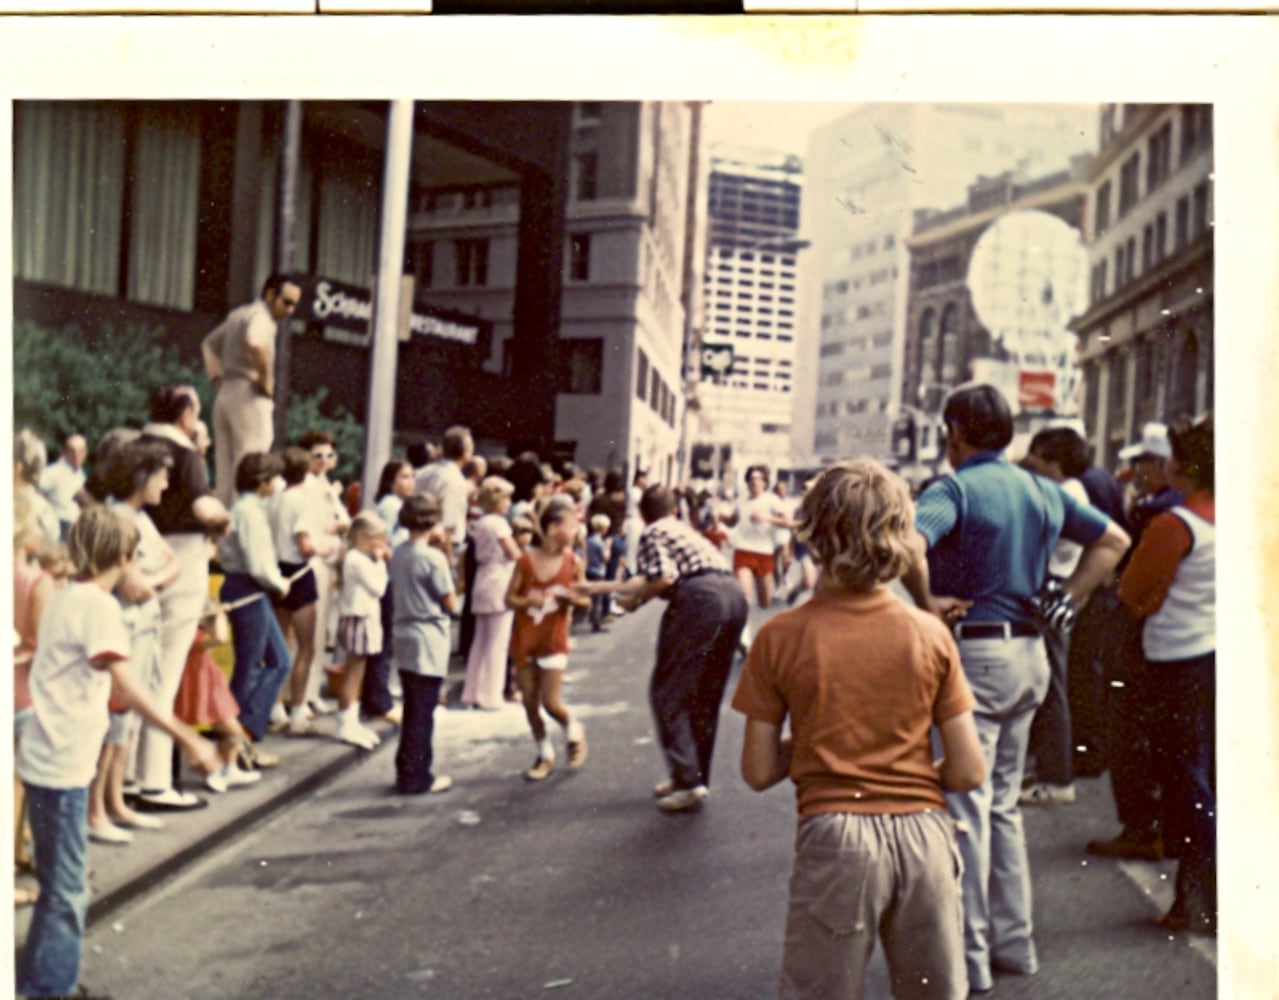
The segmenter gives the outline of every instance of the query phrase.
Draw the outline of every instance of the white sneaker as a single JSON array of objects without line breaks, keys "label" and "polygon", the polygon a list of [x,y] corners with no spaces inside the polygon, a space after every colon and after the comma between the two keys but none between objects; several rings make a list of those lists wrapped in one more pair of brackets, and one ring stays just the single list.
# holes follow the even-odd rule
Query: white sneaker
[{"label": "white sneaker", "polygon": [[1049,805],[1074,803],[1076,796],[1076,790],[1074,784],[1058,785],[1043,782],[1033,784],[1023,788],[1019,796],[1019,804],[1026,805]]},{"label": "white sneaker", "polygon": [[208,774],[205,779],[206,786],[209,790],[219,794],[225,793],[228,788],[228,782],[225,775],[226,767],[215,770]]},{"label": "white sneaker", "polygon": [[356,722],[339,724],[333,736],[336,740],[368,750],[374,749],[380,742],[378,735],[372,730]]},{"label": "white sneaker", "polygon": [[221,774],[228,788],[242,787],[253,784],[261,780],[262,776],[261,772],[243,770],[233,763],[222,768]]},{"label": "white sneaker", "polygon": [[675,790],[657,799],[657,804],[660,809],[666,812],[694,811],[701,808],[702,804],[709,795],[709,789],[705,786],[700,785],[690,789]]}]

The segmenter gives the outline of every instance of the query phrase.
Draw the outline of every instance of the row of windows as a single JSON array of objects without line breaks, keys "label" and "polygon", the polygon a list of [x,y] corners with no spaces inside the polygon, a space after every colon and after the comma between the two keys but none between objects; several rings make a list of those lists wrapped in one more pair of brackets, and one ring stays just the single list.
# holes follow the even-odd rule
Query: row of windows
[{"label": "row of windows", "polygon": [[[1140,188],[1142,151],[1136,150],[1120,165],[1119,196],[1116,219],[1124,218],[1143,197],[1159,189],[1172,174],[1172,121],[1168,120],[1148,137],[1145,153],[1146,160],[1144,193]],[[1212,110],[1210,105],[1186,105],[1181,108],[1180,126],[1181,144],[1180,163],[1184,164],[1201,149],[1212,146]],[[1114,192],[1111,180],[1106,180],[1097,190],[1094,208],[1094,236],[1101,236],[1110,226]]]},{"label": "row of windows", "polygon": [[[453,269],[451,286],[447,285],[436,272],[436,244],[432,242],[412,243],[407,250],[407,270],[415,275],[420,288],[445,287],[467,288],[488,286],[490,279],[490,240],[483,238],[465,238],[451,241],[453,249]],[[591,235],[586,233],[572,234],[568,237],[568,277],[574,281],[589,281],[591,276]]]},{"label": "row of windows", "polygon": [[674,427],[675,421],[676,400],[675,395],[655,367],[650,365],[649,359],[642,348],[638,348],[635,393],[639,400],[648,402],[650,408],[660,416],[669,426]]},{"label": "row of windows", "polygon": [[[1113,272],[1109,272],[1110,261],[1103,259],[1094,264],[1090,276],[1090,303],[1100,301],[1111,291],[1118,291],[1141,275],[1145,275],[1167,258],[1168,225],[1166,212],[1159,212],[1154,222],[1144,225],[1140,250],[1140,271],[1138,271],[1138,249],[1135,235],[1115,246],[1113,257]],[[1180,197],[1175,204],[1172,253],[1177,252],[1211,228],[1209,183],[1205,181],[1197,185],[1190,194]],[[1113,273],[1113,286],[1107,283]]]},{"label": "row of windows", "polygon": [[875,253],[878,249],[889,250],[895,246],[895,235],[890,233],[885,235],[882,240],[872,239],[864,243],[859,243],[851,247],[849,251],[850,260],[858,260],[864,255],[869,256]]}]

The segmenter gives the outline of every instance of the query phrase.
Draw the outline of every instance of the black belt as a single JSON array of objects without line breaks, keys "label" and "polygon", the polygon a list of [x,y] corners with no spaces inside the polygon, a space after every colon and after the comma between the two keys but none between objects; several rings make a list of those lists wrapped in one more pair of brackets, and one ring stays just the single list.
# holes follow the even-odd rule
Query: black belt
[{"label": "black belt", "polygon": [[711,567],[705,567],[686,574],[681,575],[676,582],[676,587],[685,582],[690,580],[709,575],[716,575],[731,576],[728,570]]},{"label": "black belt", "polygon": [[1002,639],[1036,637],[1040,635],[1038,627],[1032,624],[1001,622],[978,622],[968,623],[960,622],[954,626],[954,634],[957,639]]}]

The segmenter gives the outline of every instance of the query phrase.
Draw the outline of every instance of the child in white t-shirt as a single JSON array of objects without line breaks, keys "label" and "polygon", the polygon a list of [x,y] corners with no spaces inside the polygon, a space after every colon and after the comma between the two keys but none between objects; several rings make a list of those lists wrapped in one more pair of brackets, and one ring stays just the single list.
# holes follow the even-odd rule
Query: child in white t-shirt
[{"label": "child in white t-shirt", "polygon": [[76,991],[89,893],[87,882],[87,803],[100,749],[109,725],[108,701],[112,693],[151,724],[169,733],[207,774],[218,765],[212,745],[175,720],[169,710],[154,703],[135,683],[127,666],[130,641],[120,605],[111,593],[135,560],[139,536],[137,527],[107,507],[85,509],[69,533],[68,545],[75,572],[74,581],[54,595],[42,619],[30,679],[33,713],[18,749],[17,770],[27,790],[40,891],[24,948],[17,981],[18,994],[36,996],[68,995]]},{"label": "child in white t-shirt", "polygon": [[339,700],[339,716],[335,739],[371,750],[381,742],[375,731],[362,725],[359,720],[359,700],[367,658],[381,653],[384,641],[380,602],[388,586],[389,531],[374,511],[363,511],[352,521],[347,538],[348,547],[342,561],[340,586],[338,636],[346,655],[346,662]]}]

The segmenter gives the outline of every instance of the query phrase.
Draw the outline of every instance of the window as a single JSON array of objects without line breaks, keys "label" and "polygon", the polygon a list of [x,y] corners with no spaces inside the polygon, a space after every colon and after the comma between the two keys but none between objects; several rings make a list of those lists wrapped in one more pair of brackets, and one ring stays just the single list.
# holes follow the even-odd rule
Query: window
[{"label": "window", "polygon": [[[111,295],[119,291],[125,161],[125,119],[118,108],[68,103],[18,103],[15,107],[14,162],[14,272],[20,278]],[[80,240],[58,239],[58,234],[83,233]]]},{"label": "window", "polygon": [[591,239],[590,234],[571,234],[569,243],[570,261],[570,279],[576,281],[586,281],[590,279]]},{"label": "window", "polygon": [[1135,236],[1128,238],[1126,245],[1126,259],[1125,280],[1126,284],[1132,282],[1134,278],[1136,253]]},{"label": "window", "polygon": [[1109,228],[1112,193],[1112,185],[1110,181],[1106,181],[1097,190],[1094,212],[1094,236],[1100,236]]},{"label": "window", "polygon": [[1180,159],[1183,164],[1201,149],[1210,147],[1212,140],[1212,105],[1196,104],[1183,106],[1181,118],[1181,149]]},{"label": "window", "polygon": [[1174,252],[1181,250],[1189,240],[1190,203],[1188,197],[1183,196],[1177,200],[1175,211]]},{"label": "window", "polygon": [[484,239],[465,239],[456,241],[456,284],[461,287],[487,285],[488,253],[488,241]]},{"label": "window", "polygon": [[196,251],[201,169],[200,116],[167,107],[149,107],[144,111],[86,102],[23,102],[15,107],[14,184],[14,271],[20,278],[181,309],[192,309],[195,299]]},{"label": "window", "polygon": [[1202,182],[1193,189],[1193,199],[1192,238],[1196,238],[1209,228],[1209,195],[1207,182]]},{"label": "window", "polygon": [[575,394],[598,395],[602,390],[603,341],[599,338],[567,339],[560,342],[561,357],[565,368],[564,377],[561,383],[565,392]]},{"label": "window", "polygon": [[1151,135],[1148,141],[1147,164],[1147,193],[1154,191],[1165,182],[1170,174],[1171,160],[1171,122],[1169,121]]},{"label": "window", "polygon": [[602,102],[578,102],[576,106],[577,126],[584,126],[598,125],[601,119],[602,109]]},{"label": "window", "polygon": [[659,394],[661,390],[661,377],[656,368],[650,368],[650,390],[648,399],[650,406],[656,409],[659,401]]},{"label": "window", "polygon": [[1148,224],[1143,228],[1142,253],[1142,270],[1143,274],[1149,272],[1153,264],[1154,242],[1154,229],[1152,225]]},{"label": "window", "polygon": [[575,196],[579,201],[594,200],[597,196],[598,153],[594,150],[575,154],[574,159],[574,190]]},{"label": "window", "polygon": [[435,244],[431,242],[412,244],[409,250],[409,272],[415,275],[418,288],[431,288],[433,281],[434,259],[434,250]]},{"label": "window", "polygon": [[1115,285],[1116,289],[1122,287],[1125,281],[1125,248],[1123,244],[1116,246],[1114,257],[1114,263]]},{"label": "window", "polygon": [[1160,212],[1156,219],[1155,251],[1155,262],[1162,261],[1165,257],[1167,252],[1166,248],[1167,234],[1167,218],[1165,212]]},{"label": "window", "polygon": [[649,375],[649,361],[642,348],[638,350],[638,357],[636,381],[636,397],[642,401],[647,399],[647,394]]},{"label": "window", "polygon": [[1138,201],[1139,193],[1139,175],[1140,157],[1138,153],[1133,153],[1125,162],[1121,168],[1118,217],[1123,218]]}]

